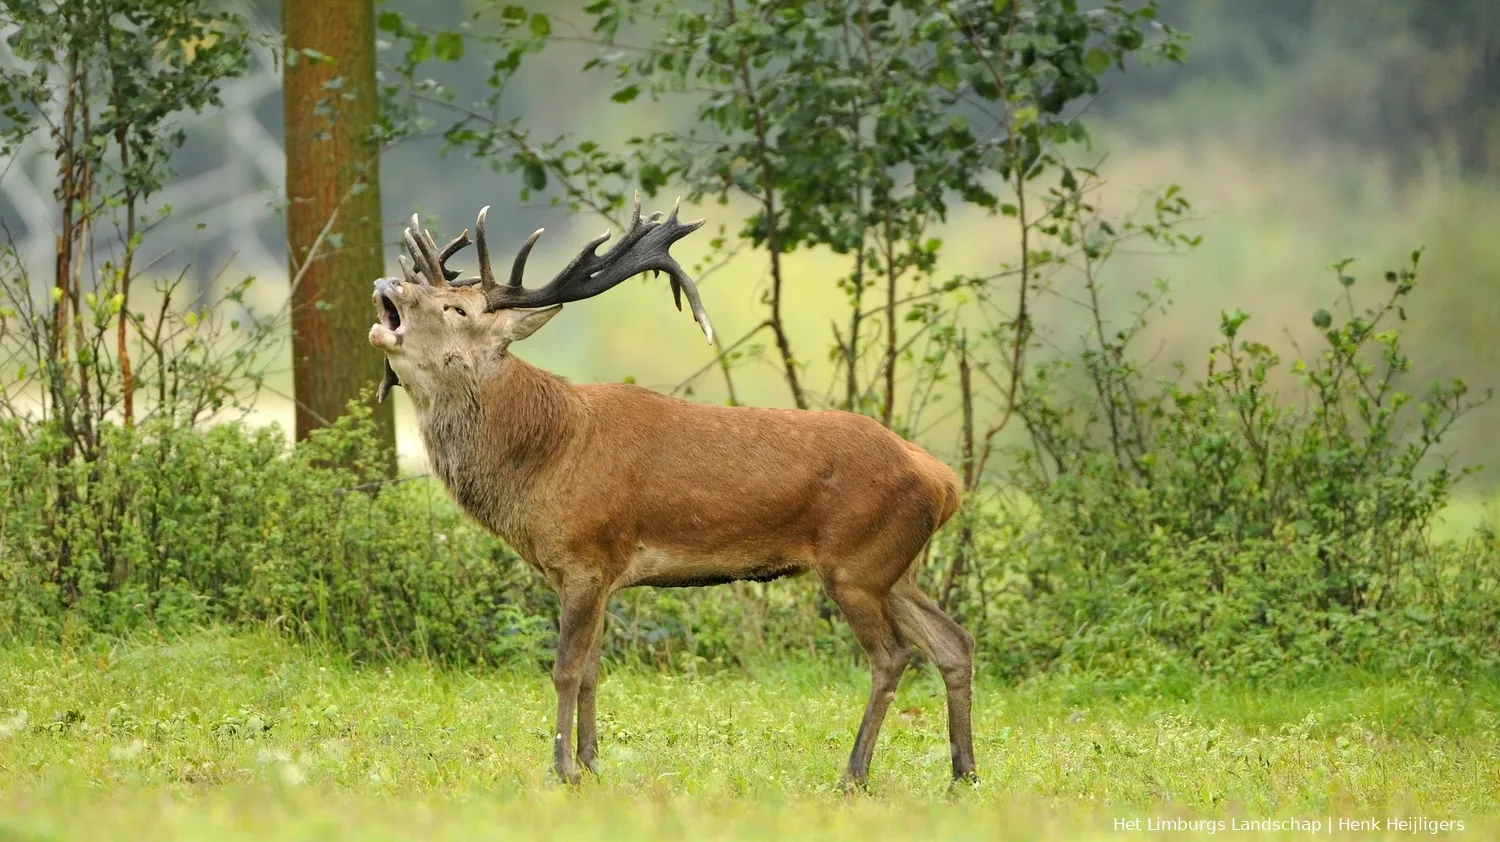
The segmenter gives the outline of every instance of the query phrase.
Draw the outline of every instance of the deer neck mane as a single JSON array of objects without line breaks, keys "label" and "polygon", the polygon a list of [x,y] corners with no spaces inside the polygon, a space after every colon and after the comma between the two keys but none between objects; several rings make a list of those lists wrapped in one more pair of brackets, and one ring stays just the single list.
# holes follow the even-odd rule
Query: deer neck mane
[{"label": "deer neck mane", "polygon": [[564,379],[537,368],[510,354],[481,369],[477,378],[462,386],[445,388],[412,398],[430,466],[462,508],[482,523],[501,534],[513,546],[526,540],[524,518],[531,505],[536,483],[564,458],[584,420],[584,409],[573,390]]}]

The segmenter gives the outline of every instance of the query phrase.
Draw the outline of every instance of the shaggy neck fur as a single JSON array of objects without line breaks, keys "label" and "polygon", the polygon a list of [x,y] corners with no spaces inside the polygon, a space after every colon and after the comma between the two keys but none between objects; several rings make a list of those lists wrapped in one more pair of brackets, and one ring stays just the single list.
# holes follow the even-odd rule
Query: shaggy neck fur
[{"label": "shaggy neck fur", "polygon": [[473,517],[502,536],[519,551],[531,541],[527,515],[544,508],[536,498],[543,488],[536,479],[552,472],[565,457],[585,417],[582,404],[565,381],[507,353],[482,365],[476,375],[461,385],[448,383],[427,393],[412,395],[429,464],[459,504]]}]

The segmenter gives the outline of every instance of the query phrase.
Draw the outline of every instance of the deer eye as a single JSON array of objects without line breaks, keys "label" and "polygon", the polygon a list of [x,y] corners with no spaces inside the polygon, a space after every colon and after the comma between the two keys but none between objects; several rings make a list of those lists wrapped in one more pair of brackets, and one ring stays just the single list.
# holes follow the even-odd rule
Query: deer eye
[{"label": "deer eye", "polygon": [[450,310],[455,312],[461,317],[466,317],[467,315],[466,311],[463,308],[454,306],[445,306],[445,310]]}]

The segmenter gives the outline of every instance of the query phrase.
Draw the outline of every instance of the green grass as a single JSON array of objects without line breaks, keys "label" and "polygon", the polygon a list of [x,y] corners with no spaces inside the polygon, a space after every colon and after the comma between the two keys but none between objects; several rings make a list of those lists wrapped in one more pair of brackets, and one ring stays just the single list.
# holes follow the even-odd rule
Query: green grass
[{"label": "green grass", "polygon": [[464,672],[417,663],[363,668],[271,636],[206,632],[183,640],[76,649],[10,647],[0,651],[0,839],[113,838],[501,838],[628,839],[1100,837],[1115,834],[1114,818],[1321,819],[1370,814],[1463,820],[1467,830],[1499,830],[1500,684],[1459,687],[1426,680],[1331,679],[1322,687],[1276,690],[1185,683],[1168,694],[1149,695],[1087,680],[1056,677],[1016,687],[980,680],[975,718],[982,783],[949,794],[941,687],[929,668],[909,675],[882,735],[869,794],[847,797],[833,791],[866,691],[864,671],[855,663],[777,663],[690,677],[608,666],[601,694],[602,776],[573,793],[548,781],[551,688],[544,671]]}]

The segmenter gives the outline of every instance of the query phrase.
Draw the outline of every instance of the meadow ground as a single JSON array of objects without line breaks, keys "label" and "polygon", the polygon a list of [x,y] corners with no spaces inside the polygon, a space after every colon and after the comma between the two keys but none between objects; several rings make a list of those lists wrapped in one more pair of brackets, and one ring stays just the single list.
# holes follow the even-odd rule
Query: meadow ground
[{"label": "meadow ground", "polygon": [[[1159,681],[1155,692],[1057,676],[1020,685],[981,678],[976,701],[977,748],[983,783],[949,793],[941,686],[929,667],[909,674],[883,733],[869,793],[845,797],[831,787],[850,744],[867,685],[863,669],[853,662],[777,663],[688,676],[608,666],[601,694],[602,776],[575,792],[550,784],[547,774],[552,691],[544,668],[467,672],[417,663],[360,667],[268,634],[207,631],[186,639],[77,648],[11,646],[0,651],[0,839],[474,839],[1059,839],[1162,835],[1116,829],[1116,820],[1219,820],[1235,839],[1264,834],[1233,831],[1230,821],[1298,819],[1308,821],[1402,817],[1463,821],[1454,838],[1500,835],[1500,684],[1457,685],[1430,679],[1331,678],[1319,686],[1276,689]],[[1393,828],[1356,837],[1411,837],[1410,829]]]}]

